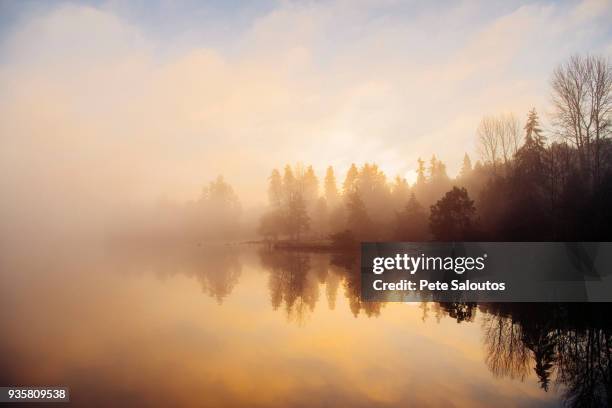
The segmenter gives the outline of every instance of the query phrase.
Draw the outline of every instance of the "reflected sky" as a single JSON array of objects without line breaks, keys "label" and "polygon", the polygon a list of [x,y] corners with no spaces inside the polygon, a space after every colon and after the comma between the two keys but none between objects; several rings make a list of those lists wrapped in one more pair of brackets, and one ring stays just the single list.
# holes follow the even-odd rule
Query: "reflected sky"
[{"label": "reflected sky", "polygon": [[88,406],[150,405],[155,406],[402,406],[409,404],[440,406],[489,406],[493,397],[499,406],[554,406],[559,404],[559,391],[553,387],[544,393],[531,369],[521,379],[495,375],[488,367],[483,332],[487,314],[476,310],[472,321],[458,322],[430,303],[425,318],[423,304],[387,304],[370,310],[356,300],[348,272],[324,254],[303,256],[262,254],[261,248],[245,246],[209,248],[195,247],[186,249],[139,251],[131,249],[94,254],[78,254],[70,259],[34,260],[3,263],[0,305],[4,334],[0,339],[0,384],[69,385],[73,401]]}]

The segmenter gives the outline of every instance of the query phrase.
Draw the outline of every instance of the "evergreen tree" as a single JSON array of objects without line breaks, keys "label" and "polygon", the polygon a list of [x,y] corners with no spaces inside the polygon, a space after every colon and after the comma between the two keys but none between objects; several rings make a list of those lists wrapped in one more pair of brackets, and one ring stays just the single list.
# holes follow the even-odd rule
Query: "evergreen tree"
[{"label": "evergreen tree", "polygon": [[264,214],[261,218],[257,229],[257,233],[262,236],[267,240],[271,240],[276,241],[281,234],[284,220],[283,221],[283,216],[280,210],[273,210]]},{"label": "evergreen tree", "polygon": [[396,175],[392,188],[391,192],[392,202],[395,209],[399,209],[405,204],[409,197],[410,193],[410,188],[405,178]]},{"label": "evergreen tree", "polygon": [[277,169],[273,169],[273,170],[269,178],[268,197],[270,205],[273,207],[279,208],[281,206],[283,195],[283,185],[282,179],[280,173]]},{"label": "evergreen tree", "polygon": [[347,173],[345,180],[343,184],[343,195],[348,196],[355,191],[356,187],[356,183],[359,175],[359,172],[354,162],[350,167]]},{"label": "evergreen tree", "polygon": [[459,178],[466,180],[471,174],[472,170],[472,165],[471,160],[468,154],[466,152],[463,159],[463,160],[461,169],[459,174]]},{"label": "evergreen tree", "polygon": [[286,204],[288,204],[292,197],[297,191],[297,181],[293,173],[293,171],[290,165],[286,165],[284,169],[283,182],[282,184],[283,188],[283,199]]},{"label": "evergreen tree", "polygon": [[526,133],[525,142],[531,141],[535,142],[538,146],[544,147],[546,139],[542,134],[540,127],[538,115],[534,107],[529,112],[527,122],[524,128]]},{"label": "evergreen tree", "polygon": [[335,174],[332,166],[329,166],[327,169],[324,181],[324,193],[328,206],[333,207],[337,204],[339,196],[337,187]]},{"label": "evergreen tree", "polygon": [[312,213],[312,222],[313,226],[312,230],[321,237],[323,237],[327,235],[329,231],[329,217],[327,201],[324,197],[320,197],[314,206]]},{"label": "evergreen tree", "polygon": [[430,176],[430,181],[435,184],[435,183],[439,183],[448,182],[449,178],[446,171],[446,165],[441,161],[437,159],[435,155],[430,159],[430,166],[429,170]]},{"label": "evergreen tree", "polygon": [[426,183],[425,166],[425,162],[420,158],[418,158],[417,163],[418,163],[417,172],[417,177],[416,182],[417,186],[421,186],[425,184]]},{"label": "evergreen tree", "polygon": [[394,238],[400,241],[421,241],[426,240],[428,233],[427,217],[423,208],[417,201],[414,193],[412,193],[407,203],[401,212],[396,213],[395,231]]},{"label": "evergreen tree", "polygon": [[315,203],[318,198],[318,191],[319,187],[318,184],[318,180],[316,176],[312,166],[310,164],[306,170],[306,171],[302,177],[301,183],[303,187],[302,192],[305,201],[307,206],[309,207]]},{"label": "evergreen tree", "polygon": [[535,183],[543,186],[545,174],[545,164],[546,152],[545,139],[539,127],[539,120],[535,108],[529,112],[527,122],[525,126],[525,138],[523,146],[517,152],[516,156],[517,166],[517,171],[523,180],[523,182],[527,181]]},{"label": "evergreen tree", "polygon": [[438,172],[438,161],[435,155],[432,155],[432,157],[430,160],[429,172],[429,176],[430,180],[434,180]]},{"label": "evergreen tree", "polygon": [[310,227],[310,218],[307,213],[305,201],[301,193],[293,194],[288,203],[288,207],[285,222],[287,234],[292,238],[299,241],[302,233],[308,231]]},{"label": "evergreen tree", "polygon": [[474,202],[469,197],[465,188],[460,188],[454,187],[451,191],[447,192],[444,197],[431,207],[430,220],[430,227],[432,232],[437,240],[446,241],[458,241],[470,239],[474,231],[473,218],[475,214]]},{"label": "evergreen tree", "polygon": [[356,236],[360,241],[372,236],[373,228],[373,224],[365,206],[364,202],[361,198],[359,191],[353,191],[347,198],[347,226],[348,230],[353,231]]}]

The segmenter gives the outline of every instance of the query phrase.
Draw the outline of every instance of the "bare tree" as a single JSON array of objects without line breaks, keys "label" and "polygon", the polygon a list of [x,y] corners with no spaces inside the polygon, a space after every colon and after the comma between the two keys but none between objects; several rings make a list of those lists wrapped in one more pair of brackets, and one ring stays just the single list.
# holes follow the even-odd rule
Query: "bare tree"
[{"label": "bare tree", "polygon": [[495,169],[500,161],[506,164],[511,160],[518,149],[521,137],[520,132],[520,125],[518,119],[512,113],[493,116],[485,116],[481,121],[477,130],[478,148],[480,155],[484,162],[491,163]]},{"label": "bare tree", "polygon": [[498,116],[498,131],[500,142],[502,157],[506,165],[513,157],[518,149],[521,137],[520,130],[520,123],[513,113],[502,115]]},{"label": "bare tree", "polygon": [[612,66],[607,58],[596,56],[584,56],[576,55],[557,67],[553,73],[552,86],[552,97],[555,110],[554,115],[554,124],[558,135],[574,144],[578,150],[581,170],[595,185],[599,182],[602,171],[602,149],[603,141],[610,136],[612,129]]},{"label": "bare tree", "polygon": [[495,118],[491,116],[487,116],[482,119],[477,129],[478,151],[484,162],[492,164],[494,169],[499,159],[499,141],[496,130],[497,127]]}]

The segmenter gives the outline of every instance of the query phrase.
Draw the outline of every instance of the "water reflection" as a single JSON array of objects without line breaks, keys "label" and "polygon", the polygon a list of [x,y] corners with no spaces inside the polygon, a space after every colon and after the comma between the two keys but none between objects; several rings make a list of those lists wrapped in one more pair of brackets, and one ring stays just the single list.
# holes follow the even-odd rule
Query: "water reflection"
[{"label": "water reflection", "polygon": [[[426,321],[432,308],[438,322],[443,315],[454,319],[457,323],[474,321],[478,309],[483,314],[481,326],[485,353],[485,363],[492,374],[497,377],[506,377],[522,381],[533,371],[543,391],[548,392],[554,375],[558,387],[562,388],[565,403],[570,406],[609,406],[612,401],[612,373],[610,366],[612,348],[611,321],[609,317],[612,310],[608,305],[560,304],[477,304],[472,302],[430,303],[422,302],[421,307],[423,314],[422,320]],[[352,312],[356,316],[363,310],[367,316],[379,316],[384,303],[365,303],[360,301],[358,258],[354,254],[342,253],[328,256],[292,251],[281,252],[262,249],[259,253],[262,265],[270,272],[270,291],[272,306],[276,310],[283,304],[288,316],[294,315],[301,321],[305,313],[313,310],[319,299],[319,284],[325,284],[329,308],[334,309],[337,288],[342,284]]]},{"label": "water reflection", "polygon": [[[612,336],[610,314],[612,308],[607,305],[561,304],[477,304],[472,302],[430,303],[422,302],[421,307],[423,314],[422,320],[426,321],[432,308],[438,322],[443,315],[454,319],[457,323],[474,322],[477,310],[483,314],[481,326],[485,353],[485,363],[492,374],[497,377],[506,377],[522,381],[533,371],[543,391],[550,391],[552,376],[556,377],[556,385],[563,389],[563,397],[567,406],[610,406],[612,393],[612,373],[610,365],[612,349]],[[277,309],[283,304],[289,317],[294,313],[300,321],[306,312],[314,310],[319,297],[319,284],[325,284],[329,307],[333,309],[338,286],[342,284],[352,312],[356,316],[363,310],[367,316],[378,316],[384,304],[360,302],[358,259],[354,254],[334,254],[325,262],[326,256],[293,251],[279,252],[262,249],[259,253],[262,265],[270,272],[270,291],[273,309]]]},{"label": "water reflection", "polygon": [[563,397],[568,406],[609,406],[612,402],[612,373],[611,366],[612,340],[611,307],[607,304],[490,304],[481,306],[482,310],[487,312],[484,327],[484,336],[487,355],[487,364],[495,375],[524,378],[531,365],[542,389],[548,391],[554,374],[557,384],[563,387]]},{"label": "water reflection", "polygon": [[[133,248],[123,245],[109,248],[102,258],[83,257],[76,266],[57,262],[61,270],[74,270],[69,275],[41,274],[49,265],[37,260],[35,272],[23,273],[24,265],[14,265],[16,273],[0,272],[3,282],[0,312],[10,335],[0,338],[1,380],[5,383],[69,383],[79,390],[76,401],[89,406],[105,390],[104,405],[121,406],[110,398],[128,391],[134,405],[213,406],[387,406],[424,405],[487,406],[493,396],[510,405],[555,406],[562,400],[569,406],[607,406],[610,402],[612,375],[610,368],[612,340],[611,307],[604,305],[425,303],[409,305],[360,302],[359,258],[353,253],[328,254],[270,250],[259,247],[225,245]],[[10,319],[17,312],[23,319]],[[206,389],[206,398],[197,392]]]},{"label": "water reflection", "polygon": [[124,272],[139,273],[149,271],[163,279],[178,274],[195,278],[201,285],[203,292],[214,298],[220,304],[228,297],[239,282],[242,271],[242,264],[240,260],[240,249],[236,246],[220,244],[216,245],[170,245],[158,246],[150,245],[140,246],[132,244],[128,245],[122,244],[109,247],[113,268]]},{"label": "water reflection", "polygon": [[[610,368],[612,345],[610,307],[606,305],[560,304],[478,304],[471,302],[423,302],[419,305],[424,323],[433,315],[438,324],[445,317],[460,323],[474,324],[479,313],[485,365],[494,377],[523,381],[533,373],[543,392],[549,392],[552,386],[562,390],[563,399],[568,406],[608,406],[610,402],[612,375]],[[273,250],[265,247],[256,250],[260,266],[268,275],[268,287],[271,309],[284,312],[288,321],[304,324],[320,302],[324,293],[327,309],[335,310],[339,292],[343,295],[353,316],[378,317],[385,306],[384,302],[361,302],[360,297],[360,275],[358,254],[346,252],[332,254]],[[242,269],[239,249],[231,246],[201,247],[197,246],[175,251],[147,252],[134,257],[134,251],[129,252],[130,263],[125,257],[119,258],[123,266],[127,264],[136,269],[149,269],[162,278],[175,273],[197,278],[205,292],[221,304],[238,284]]]},{"label": "water reflection", "polygon": [[277,251],[269,249],[260,249],[259,254],[262,267],[270,273],[269,284],[272,307],[276,310],[283,307],[289,319],[303,321],[307,313],[313,311],[319,299],[319,285],[324,285],[329,309],[334,310],[338,291],[342,287],[344,291],[344,295],[349,302],[351,312],[357,317],[362,310],[366,316],[375,316],[379,314],[383,304],[379,302],[361,302],[360,297],[360,274],[357,257],[351,253],[341,253],[330,256],[326,254],[315,254],[298,251]]}]

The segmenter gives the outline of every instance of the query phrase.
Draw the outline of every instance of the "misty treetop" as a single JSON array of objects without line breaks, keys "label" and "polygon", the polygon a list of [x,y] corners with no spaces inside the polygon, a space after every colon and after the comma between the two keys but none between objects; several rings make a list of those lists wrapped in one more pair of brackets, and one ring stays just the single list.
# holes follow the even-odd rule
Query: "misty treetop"
[{"label": "misty treetop", "polygon": [[544,132],[536,109],[527,111],[522,125],[514,114],[486,115],[476,129],[476,138],[480,160],[473,165],[470,157],[465,153],[459,174],[454,179],[448,176],[445,164],[434,155],[429,160],[417,159],[416,182],[411,187],[402,176],[389,180],[375,163],[352,164],[340,182],[332,166],[327,168],[322,189],[311,165],[285,166],[284,171],[273,170],[269,178],[269,208],[261,220],[258,232],[267,239],[287,238],[291,240],[331,238],[338,240],[369,241],[380,240],[604,240],[610,237],[612,193],[612,67],[606,59],[593,56],[575,56],[554,71],[551,86],[554,113],[552,128]]},{"label": "misty treetop", "polygon": [[474,129],[479,159],[474,161],[466,152],[456,178],[449,176],[444,162],[434,155],[416,160],[416,181],[411,185],[401,176],[389,177],[374,163],[353,164],[341,175],[331,166],[318,176],[311,165],[295,164],[273,169],[268,178],[267,207],[256,216],[257,222],[241,221],[242,207],[232,187],[220,176],[205,187],[199,199],[182,205],[167,203],[154,215],[158,231],[148,231],[149,236],[179,236],[190,240],[197,239],[232,240],[251,236],[255,231],[267,241],[293,243],[317,242],[350,248],[360,241],[401,240],[405,241],[450,240],[511,241],[538,241],[609,240],[612,221],[612,66],[605,58],[592,56],[574,56],[553,71],[551,83],[551,126],[544,127],[537,111],[532,108],[520,115],[508,114],[486,115]]}]

